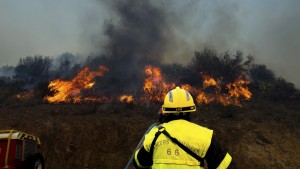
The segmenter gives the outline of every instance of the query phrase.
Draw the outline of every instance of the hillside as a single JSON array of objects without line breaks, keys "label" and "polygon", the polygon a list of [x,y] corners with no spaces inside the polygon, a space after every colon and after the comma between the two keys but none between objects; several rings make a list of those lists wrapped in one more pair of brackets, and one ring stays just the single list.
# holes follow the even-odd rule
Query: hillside
[{"label": "hillside", "polygon": [[[131,156],[133,151],[146,130],[152,123],[156,122],[158,105],[143,106],[128,104],[56,104],[36,103],[28,102],[5,102],[0,105],[0,129],[14,129],[23,131],[34,134],[40,137],[44,147],[43,152],[46,162],[47,169],[97,169],[104,168],[119,169],[124,167]],[[300,168],[300,149],[299,145],[300,139],[300,106],[299,101],[289,102],[276,102],[257,100],[246,104],[242,108],[213,105],[198,108],[198,112],[192,116],[192,121],[212,129],[220,136],[222,145],[225,145],[236,161],[238,168]]]},{"label": "hillside", "polygon": [[0,88],[0,129],[14,129],[39,136],[43,144],[43,153],[47,169],[119,169],[124,167],[130,158],[136,146],[149,126],[158,120],[157,113],[167,93],[177,87],[187,90],[192,95],[198,111],[192,115],[192,122],[213,129],[222,145],[227,148],[239,168],[300,168],[300,89],[300,80],[297,75],[300,49],[296,47],[299,43],[299,12],[300,1],[278,1],[271,5],[267,2],[220,1],[216,4],[212,1],[197,1],[105,0],[83,1],[72,3],[46,0],[35,3],[8,1],[0,1]]}]

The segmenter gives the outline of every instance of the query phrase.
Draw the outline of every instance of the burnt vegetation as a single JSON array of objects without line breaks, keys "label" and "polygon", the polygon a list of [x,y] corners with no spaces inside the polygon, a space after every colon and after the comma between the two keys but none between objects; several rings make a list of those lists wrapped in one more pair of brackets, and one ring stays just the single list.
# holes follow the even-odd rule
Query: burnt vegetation
[{"label": "burnt vegetation", "polygon": [[[0,68],[1,77],[0,78],[0,86],[4,89],[1,96],[4,98],[22,91],[32,91],[44,95],[50,94],[47,87],[50,81],[56,79],[71,80],[83,67],[88,67],[92,70],[96,70],[101,65],[106,66],[109,70],[104,76],[96,77],[96,85],[90,90],[94,92],[109,95],[119,95],[123,93],[133,93],[138,94],[142,91],[143,81],[145,77],[144,68],[140,66],[140,70],[132,70],[130,64],[128,70],[123,67],[116,66],[117,62],[115,59],[104,55],[96,57],[87,56],[82,63],[83,59],[75,56],[70,53],[65,53],[55,59],[47,56],[28,56],[20,59],[16,66],[4,66]],[[254,63],[254,57],[250,56],[244,57],[241,51],[231,54],[227,52],[220,54],[213,50],[206,48],[204,50],[195,52],[189,64],[185,66],[178,64],[160,64],[156,63],[155,65],[161,68],[162,74],[167,82],[173,82],[177,85],[186,84],[199,88],[202,88],[203,79],[200,77],[205,73],[220,81],[225,85],[239,78],[245,79],[251,81],[248,86],[253,94],[253,100],[260,98],[275,101],[299,100],[299,92],[293,83],[287,81],[281,77],[277,77],[272,70],[268,69],[266,65],[261,65]],[[144,67],[149,64],[143,63]],[[5,103],[5,98],[1,100]],[[85,93],[89,93],[87,90]]]}]

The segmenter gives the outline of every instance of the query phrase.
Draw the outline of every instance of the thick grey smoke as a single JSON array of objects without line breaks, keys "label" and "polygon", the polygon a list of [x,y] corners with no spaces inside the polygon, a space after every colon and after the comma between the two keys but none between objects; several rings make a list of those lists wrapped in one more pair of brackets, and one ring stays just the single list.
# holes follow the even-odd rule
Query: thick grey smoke
[{"label": "thick grey smoke", "polygon": [[217,1],[193,0],[131,0],[127,1],[117,0],[93,0],[87,1],[75,0],[71,2],[66,0],[32,0],[28,1],[0,1],[0,66],[7,65],[15,65],[20,57],[38,54],[49,56],[57,56],[65,52],[69,52],[78,55],[86,56],[90,54],[96,55],[103,54],[124,61],[124,65],[130,63],[133,72],[140,65],[140,61],[171,63],[185,64],[189,62],[195,50],[201,50],[205,47],[216,49],[218,52],[242,50],[246,55],[251,54],[255,56],[257,62],[265,65],[275,71],[275,73],[300,86],[300,79],[297,74],[300,61],[298,44],[300,44],[300,9],[299,11],[300,1],[294,0],[282,0],[265,1],[257,0],[251,1],[241,0]]},{"label": "thick grey smoke", "polygon": [[137,62],[160,62],[162,58],[162,54],[166,47],[168,43],[172,38],[171,34],[169,30],[169,24],[167,21],[166,15],[163,10],[157,8],[150,4],[149,0],[142,1],[130,0],[126,1],[116,0],[113,3],[113,7],[115,8],[120,20],[117,24],[110,23],[106,23],[105,28],[105,33],[109,38],[106,48],[110,53],[118,61],[130,63]]},{"label": "thick grey smoke", "polygon": [[[118,0],[108,1],[105,4],[109,10],[111,8],[111,13],[115,13],[118,18],[112,18],[114,19],[118,19],[118,22],[110,21],[106,21],[104,25],[104,32],[107,39],[106,43],[104,46],[104,51],[102,48],[99,52],[103,54],[108,58],[106,64],[110,70],[106,75],[110,77],[114,84],[113,89],[115,90],[116,87],[126,91],[133,90],[142,82],[144,75],[144,70],[146,65],[151,64],[158,65],[164,60],[164,53],[167,49],[167,45],[171,42],[174,36],[169,28],[170,24],[167,19],[165,11],[156,7],[147,0],[142,1],[130,0],[126,1]],[[106,89],[110,90],[108,85]],[[103,1],[99,2],[103,4]],[[100,60],[99,64],[101,64]]]}]

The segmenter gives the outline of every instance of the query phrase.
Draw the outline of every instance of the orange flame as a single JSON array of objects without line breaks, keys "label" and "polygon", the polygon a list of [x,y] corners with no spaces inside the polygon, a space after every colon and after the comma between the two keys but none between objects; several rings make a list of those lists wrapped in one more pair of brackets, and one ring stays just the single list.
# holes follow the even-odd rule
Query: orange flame
[{"label": "orange flame", "polygon": [[220,103],[225,106],[230,105],[242,106],[241,105],[241,101],[239,100],[244,98],[244,99],[248,100],[251,98],[252,94],[249,90],[245,85],[249,84],[250,82],[246,80],[244,80],[240,78],[231,83],[226,84],[227,93],[222,93],[221,90],[222,89],[221,80],[216,80],[211,77],[207,75],[201,74],[204,80],[203,81],[203,89],[207,88],[207,87],[211,86],[213,87],[215,92],[214,94],[210,93],[207,94],[202,91],[198,91],[197,94],[198,92],[196,99],[198,103],[202,103],[207,104],[214,102]]},{"label": "orange flame", "polygon": [[119,97],[120,101],[126,103],[132,103],[133,101],[134,100],[132,95],[123,95]]},{"label": "orange flame", "polygon": [[26,91],[28,92],[23,92],[16,95],[16,98],[19,100],[27,100],[33,97],[34,93],[33,91]]},{"label": "orange flame", "polygon": [[226,85],[229,90],[229,93],[230,97],[238,97],[242,96],[245,97],[246,100],[249,100],[251,98],[252,94],[248,89],[249,88],[243,86],[250,83],[250,82],[245,80],[239,79],[234,82],[235,83],[230,83]]},{"label": "orange flame", "polygon": [[[246,85],[250,83],[249,81],[241,79],[241,78],[238,79],[233,82],[226,85],[227,93],[223,93],[221,92],[222,86],[221,80],[216,80],[208,75],[203,73],[201,73],[201,75],[203,79],[203,88],[201,89],[196,88],[186,84],[185,84],[180,87],[188,91],[196,96],[196,100],[198,104],[209,104],[215,102],[215,103],[219,103],[225,106],[232,105],[238,106],[242,107],[240,99],[242,99],[249,100],[252,96],[252,94],[246,86]],[[205,89],[207,88],[210,87],[214,89],[214,93],[205,93]]]},{"label": "orange flame", "polygon": [[69,102],[71,101],[76,102],[80,102],[81,100],[81,96],[79,95],[81,91],[81,90],[90,88],[95,84],[94,79],[97,76],[103,76],[105,72],[109,69],[104,66],[100,66],[98,71],[90,71],[88,67],[83,68],[77,75],[78,76],[74,77],[71,81],[66,81],[59,79],[57,79],[51,82],[48,86],[51,92],[55,92],[53,96],[46,96],[45,98],[48,102],[52,103],[65,102]]},{"label": "orange flame", "polygon": [[208,75],[203,73],[201,73],[203,80],[204,78],[203,83],[203,88],[208,88],[206,87],[212,86],[219,87],[215,79],[214,79]]},{"label": "orange flame", "polygon": [[[241,78],[236,79],[233,83],[223,84],[221,79],[215,79],[207,74],[201,72],[201,76],[203,80],[202,88],[198,88],[187,84],[182,84],[181,88],[185,89],[195,96],[195,101],[199,104],[204,104],[219,103],[225,106],[230,105],[242,106],[241,101],[242,99],[249,100],[252,96],[252,94],[247,87],[250,82]],[[103,96],[97,97],[81,97],[80,95],[82,90],[91,88],[95,83],[94,78],[97,76],[103,76],[108,69],[104,66],[100,66],[98,71],[90,71],[88,67],[86,67],[82,70],[70,81],[66,81],[58,79],[51,82],[48,87],[55,94],[52,96],[46,96],[45,98],[49,103],[68,102],[72,102],[76,103],[81,102],[100,102],[102,103],[111,102],[116,99]],[[135,98],[131,95],[126,94],[119,96],[118,100],[124,103],[139,103],[162,102],[167,92],[175,88],[175,83],[169,83],[164,79],[160,69],[151,65],[145,66],[145,73],[146,77],[144,80],[144,85],[143,87],[144,95],[138,98]]]},{"label": "orange flame", "polygon": [[154,102],[163,100],[166,93],[170,90],[176,86],[174,85],[176,84],[172,83],[169,84],[165,82],[161,74],[160,68],[149,65],[145,67],[145,73],[147,76],[147,77],[144,82],[144,86],[143,88],[147,98],[148,98],[148,101],[154,101]]}]

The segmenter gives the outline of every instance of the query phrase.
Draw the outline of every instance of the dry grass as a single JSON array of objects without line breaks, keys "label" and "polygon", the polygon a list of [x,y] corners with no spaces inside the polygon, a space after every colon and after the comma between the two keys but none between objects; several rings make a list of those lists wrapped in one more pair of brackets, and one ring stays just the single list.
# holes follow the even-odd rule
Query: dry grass
[{"label": "dry grass", "polygon": [[[147,128],[156,121],[158,106],[143,106],[120,104],[115,105],[109,104],[63,104],[53,105],[42,103],[34,103],[30,104],[21,102],[13,102],[0,104],[0,129],[10,129],[12,128],[34,134],[40,137],[44,146],[43,154],[46,160],[47,169],[95,169],[106,168],[119,169],[124,167],[131,156],[134,149]],[[219,106],[208,106],[199,108],[199,113],[193,115],[193,122],[212,128],[219,137],[221,144],[226,146],[236,161],[238,168],[300,168],[300,150],[299,146],[300,138],[299,128],[300,120],[299,115],[300,108],[298,103],[282,103],[261,102],[251,103],[242,108],[226,108]]]}]

